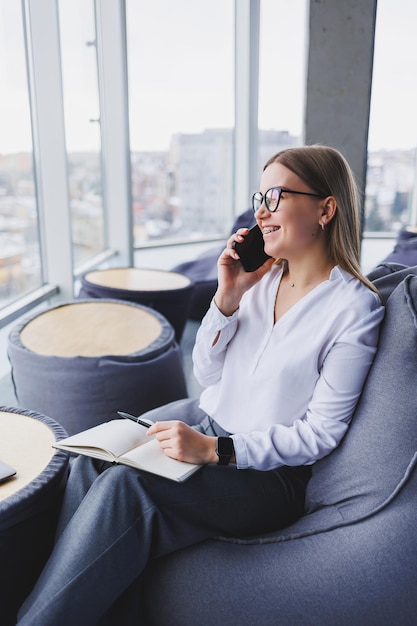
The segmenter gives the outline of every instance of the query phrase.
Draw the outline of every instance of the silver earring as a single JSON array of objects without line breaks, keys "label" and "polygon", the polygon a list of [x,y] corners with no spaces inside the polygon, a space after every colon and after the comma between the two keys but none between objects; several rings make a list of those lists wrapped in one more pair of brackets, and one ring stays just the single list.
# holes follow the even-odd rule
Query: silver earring
[{"label": "silver earring", "polygon": [[323,231],[325,230],[325,226],[324,223],[320,223],[321,227]]}]

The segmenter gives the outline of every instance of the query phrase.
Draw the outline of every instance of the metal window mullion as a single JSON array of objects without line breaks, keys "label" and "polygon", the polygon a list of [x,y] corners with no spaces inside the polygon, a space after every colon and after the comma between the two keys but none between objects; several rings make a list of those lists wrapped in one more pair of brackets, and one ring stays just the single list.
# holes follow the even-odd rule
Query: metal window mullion
[{"label": "metal window mullion", "polygon": [[259,175],[257,171],[258,155],[258,97],[259,75],[259,35],[260,13],[260,0],[235,0],[235,123],[234,154],[235,172],[234,179],[235,215],[240,214],[250,206],[250,196],[257,187]]},{"label": "metal window mullion", "polygon": [[42,258],[44,280],[59,287],[59,299],[69,299],[73,297],[74,291],[71,230],[66,153],[59,30],[57,0],[25,0],[24,4],[28,52],[28,61],[32,122],[33,126],[35,162]]},{"label": "metal window mullion", "polygon": [[117,264],[133,266],[133,221],[131,197],[131,177],[128,108],[127,62],[125,0],[96,0],[97,57],[100,104],[100,118],[103,164],[103,189],[105,212],[106,241],[108,246],[117,253]]}]

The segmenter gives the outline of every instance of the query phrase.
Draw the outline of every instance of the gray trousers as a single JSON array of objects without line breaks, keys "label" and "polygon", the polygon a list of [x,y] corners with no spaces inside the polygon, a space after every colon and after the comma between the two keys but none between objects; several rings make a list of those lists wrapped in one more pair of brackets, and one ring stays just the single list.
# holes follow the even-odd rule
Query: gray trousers
[{"label": "gray trousers", "polygon": [[[80,456],[72,463],[59,522],[56,545],[33,591],[20,610],[18,624],[25,626],[92,626],[96,624],[116,624],[120,626],[146,624],[146,618],[141,615],[140,576],[150,560],[216,536],[247,536],[271,531],[290,524],[303,513],[305,488],[310,476],[310,467],[295,468],[283,467],[273,471],[238,470],[233,466],[206,465],[182,484],[122,465],[114,465]],[[195,400],[182,400],[145,414],[152,420],[180,419],[211,435],[227,434],[202,413]]]}]

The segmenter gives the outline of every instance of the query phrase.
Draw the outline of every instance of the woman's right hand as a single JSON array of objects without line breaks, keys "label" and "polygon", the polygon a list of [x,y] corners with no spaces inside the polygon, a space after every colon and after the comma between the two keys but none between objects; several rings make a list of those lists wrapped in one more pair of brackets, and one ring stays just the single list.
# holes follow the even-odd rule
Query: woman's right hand
[{"label": "woman's right hand", "polygon": [[250,230],[247,228],[241,228],[228,239],[226,247],[222,252],[217,262],[218,272],[218,287],[214,297],[215,304],[224,315],[229,316],[233,314],[239,306],[242,295],[261,279],[269,270],[274,261],[273,259],[269,259],[259,268],[253,272],[246,272],[240,262],[238,253],[233,249],[233,242],[242,242]]}]

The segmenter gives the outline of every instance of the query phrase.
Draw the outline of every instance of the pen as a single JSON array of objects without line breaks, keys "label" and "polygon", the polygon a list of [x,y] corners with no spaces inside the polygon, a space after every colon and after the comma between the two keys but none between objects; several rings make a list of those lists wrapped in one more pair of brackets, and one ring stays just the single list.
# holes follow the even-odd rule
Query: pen
[{"label": "pen", "polygon": [[145,427],[146,428],[150,428],[151,424],[143,420],[142,420],[138,417],[132,415],[128,413],[120,411],[116,412],[122,417],[128,419],[129,419]]}]

